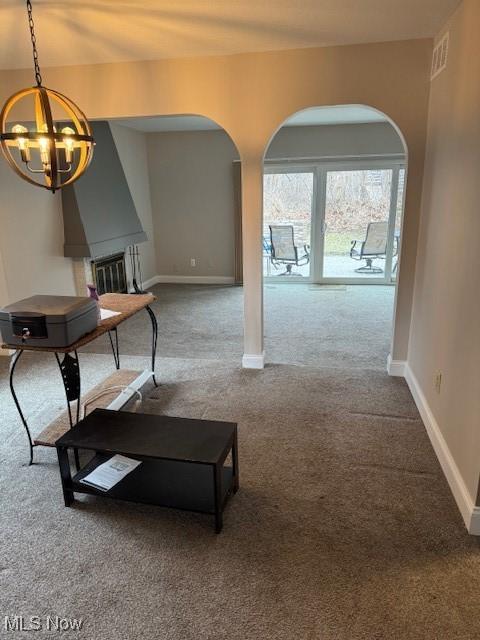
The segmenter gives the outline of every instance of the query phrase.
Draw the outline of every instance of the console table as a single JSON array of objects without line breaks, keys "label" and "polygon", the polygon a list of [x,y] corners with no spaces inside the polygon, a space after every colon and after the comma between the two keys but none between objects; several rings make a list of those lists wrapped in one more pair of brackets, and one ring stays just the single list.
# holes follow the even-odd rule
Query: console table
[{"label": "console table", "polygon": [[[171,417],[100,409],[96,409],[56,441],[65,506],[70,506],[74,500],[74,492],[206,513],[214,515],[216,533],[220,533],[223,525],[223,510],[230,495],[237,492],[239,485],[237,423]],[[81,482],[84,477],[117,453],[138,460],[142,463],[107,492]],[[94,451],[94,457],[72,477],[68,448]],[[224,466],[230,452],[232,461],[231,466]]]},{"label": "console table", "polygon": [[[33,455],[34,447],[41,444],[33,441],[28,424],[20,405],[14,386],[14,375],[17,363],[25,351],[34,351],[54,353],[61,375],[65,391],[70,429],[79,421],[80,415],[81,393],[81,377],[78,350],[104,334],[108,334],[113,354],[116,369],[120,370],[120,357],[117,327],[126,320],[143,309],[148,313],[152,326],[151,371],[145,371],[129,384],[130,393],[122,393],[117,402],[110,403],[109,407],[118,409],[125,405],[135,392],[135,389],[140,389],[151,377],[156,387],[155,370],[155,362],[158,333],[158,323],[150,305],[156,299],[154,295],[149,293],[122,294],[108,293],[100,296],[100,308],[117,312],[119,314],[100,321],[96,329],[82,337],[72,345],[62,348],[29,346],[27,342],[22,345],[13,345],[3,344],[2,348],[16,351],[10,363],[10,390],[23,425],[27,434],[30,451],[30,459],[29,464],[33,464]],[[78,456],[76,452],[76,461],[78,467]],[[75,409],[72,413],[72,402]]]}]

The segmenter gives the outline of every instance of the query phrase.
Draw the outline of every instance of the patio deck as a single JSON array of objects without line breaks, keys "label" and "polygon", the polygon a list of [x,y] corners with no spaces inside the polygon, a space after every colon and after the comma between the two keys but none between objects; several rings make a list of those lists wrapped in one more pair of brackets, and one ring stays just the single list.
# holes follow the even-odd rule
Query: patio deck
[{"label": "patio deck", "polygon": [[[349,256],[335,255],[325,256],[324,273],[324,277],[331,278],[382,278],[385,274],[363,273],[358,273],[354,270],[365,265],[365,261],[360,262],[354,260]],[[264,257],[264,277],[277,277],[285,272],[285,266],[280,264],[277,270],[267,257]],[[293,272],[298,276],[308,278],[310,274],[311,263],[303,266],[293,268]],[[384,269],[385,265],[385,260],[375,260],[373,265]]]}]

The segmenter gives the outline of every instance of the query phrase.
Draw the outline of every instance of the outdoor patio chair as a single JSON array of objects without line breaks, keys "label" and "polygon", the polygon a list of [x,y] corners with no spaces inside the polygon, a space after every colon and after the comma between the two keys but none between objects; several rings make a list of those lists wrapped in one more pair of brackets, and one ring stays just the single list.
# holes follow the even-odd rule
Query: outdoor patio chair
[{"label": "outdoor patio chair", "polygon": [[366,264],[356,269],[355,272],[360,273],[378,274],[383,273],[383,269],[377,266],[373,266],[373,260],[378,259],[385,259],[386,253],[388,226],[387,220],[380,222],[369,222],[367,229],[365,240],[351,240],[350,258],[361,261],[365,260]]},{"label": "outdoor patio chair", "polygon": [[295,245],[294,234],[294,229],[293,225],[269,225],[270,233],[270,249],[271,253],[270,258],[272,264],[277,269],[280,264],[285,265],[287,271],[278,275],[293,276],[301,276],[302,274],[291,271],[295,265],[298,267],[308,264],[310,260],[310,249],[309,245],[303,245],[303,255],[299,255],[299,248]]},{"label": "outdoor patio chair", "polygon": [[269,276],[271,275],[271,243],[269,237],[263,236],[262,240],[263,254],[263,258],[265,262],[266,266],[266,275]]}]

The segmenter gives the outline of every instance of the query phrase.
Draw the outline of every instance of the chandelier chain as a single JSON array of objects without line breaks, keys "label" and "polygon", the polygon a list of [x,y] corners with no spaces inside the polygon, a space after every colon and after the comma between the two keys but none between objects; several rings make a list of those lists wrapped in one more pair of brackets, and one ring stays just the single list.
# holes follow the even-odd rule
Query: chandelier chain
[{"label": "chandelier chain", "polygon": [[38,54],[36,46],[36,40],[33,16],[32,13],[33,12],[31,0],[26,0],[28,19],[29,26],[32,46],[33,58],[36,82],[38,86],[42,86],[42,78],[38,58]]}]

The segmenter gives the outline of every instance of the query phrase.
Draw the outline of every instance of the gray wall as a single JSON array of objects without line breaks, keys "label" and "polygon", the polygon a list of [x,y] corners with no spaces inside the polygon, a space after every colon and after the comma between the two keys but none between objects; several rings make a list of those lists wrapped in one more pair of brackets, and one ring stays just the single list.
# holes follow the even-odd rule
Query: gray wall
[{"label": "gray wall", "polygon": [[[198,131],[148,134],[147,142],[152,208],[157,259],[157,274],[167,276],[206,276],[233,277],[234,261],[234,186],[232,166],[238,155],[235,147],[224,131]],[[379,155],[403,153],[403,147],[393,127],[387,123],[306,127],[283,127],[275,137],[267,152],[266,159],[306,158],[310,157]],[[198,260],[195,269],[190,266],[190,258]]]},{"label": "gray wall", "polygon": [[[110,126],[135,206],[138,215],[148,240],[138,245],[143,279],[145,281],[157,274],[156,265],[151,203],[146,141],[144,134],[111,122]],[[127,269],[129,267],[127,259]]]},{"label": "gray wall", "polygon": [[[233,277],[234,267],[234,205],[233,162],[238,156],[235,147],[228,136],[222,131],[201,131],[197,132],[180,132],[149,134],[147,140],[152,208],[157,258],[157,271],[158,275],[212,276]],[[190,258],[195,258],[198,264],[194,269],[190,266]]]},{"label": "gray wall", "polygon": [[293,127],[283,127],[273,139],[267,151],[266,159],[301,157],[310,158],[334,156],[352,156],[398,154],[404,154],[403,144],[393,126],[388,123]]}]

